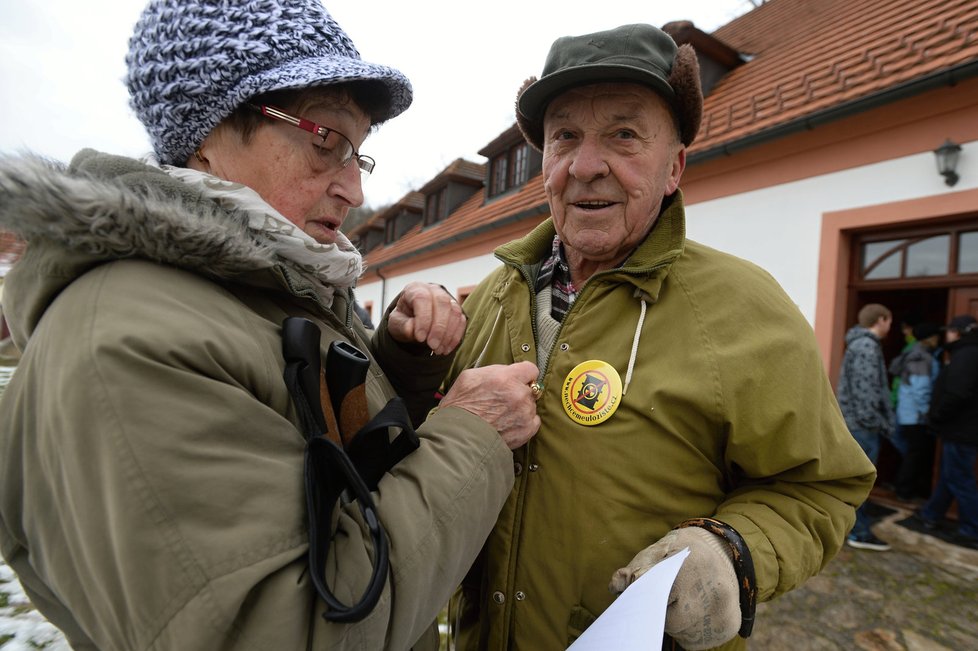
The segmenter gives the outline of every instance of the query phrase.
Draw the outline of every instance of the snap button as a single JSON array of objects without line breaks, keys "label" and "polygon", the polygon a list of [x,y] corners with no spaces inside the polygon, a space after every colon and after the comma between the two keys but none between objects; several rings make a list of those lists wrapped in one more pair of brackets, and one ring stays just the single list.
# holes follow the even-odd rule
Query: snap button
[{"label": "snap button", "polygon": [[529,468],[530,472],[535,472],[539,469],[539,465],[535,463],[530,463]]},{"label": "snap button", "polygon": [[515,592],[515,597],[517,601],[521,601],[525,600],[526,596],[524,592],[520,591]]},{"label": "snap button", "polygon": [[520,476],[522,473],[523,469],[523,465],[519,462],[515,462],[514,465],[514,471],[516,476]]},{"label": "snap button", "polygon": [[521,346],[521,350],[524,352],[528,352],[530,349],[530,345],[527,343],[523,343]]},{"label": "snap button", "polygon": [[566,343],[561,343],[559,347],[561,351],[565,351],[569,350],[570,346],[565,342]]},{"label": "snap button", "polygon": [[505,597],[503,593],[499,591],[495,591],[492,596],[493,601],[499,604],[503,604],[505,601]]}]

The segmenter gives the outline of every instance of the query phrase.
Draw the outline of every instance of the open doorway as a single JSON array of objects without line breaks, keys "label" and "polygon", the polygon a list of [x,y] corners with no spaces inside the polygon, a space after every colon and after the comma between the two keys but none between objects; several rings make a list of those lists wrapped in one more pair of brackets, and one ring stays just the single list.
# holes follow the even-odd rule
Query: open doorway
[{"label": "open doorway", "polygon": [[[940,325],[947,323],[949,292],[947,287],[933,287],[929,288],[876,290],[853,292],[852,314],[856,313],[860,307],[869,303],[878,303],[886,306],[893,314],[893,325],[887,337],[882,341],[884,356],[888,366],[891,360],[901,353],[907,342],[901,324],[908,321],[912,324],[928,321]],[[889,441],[883,441],[877,465],[878,475],[877,486],[888,487],[894,483],[901,459],[900,455]]]}]

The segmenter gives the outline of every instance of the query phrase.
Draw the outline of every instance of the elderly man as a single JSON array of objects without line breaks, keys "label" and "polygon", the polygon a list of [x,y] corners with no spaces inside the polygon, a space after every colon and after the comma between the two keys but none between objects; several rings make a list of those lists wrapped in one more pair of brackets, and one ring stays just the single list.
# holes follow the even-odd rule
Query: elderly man
[{"label": "elderly man", "polygon": [[754,265],[685,239],[683,199],[678,187],[703,109],[696,54],[649,25],[628,25],[605,32],[558,39],[551,48],[541,79],[529,79],[517,96],[517,120],[529,144],[543,151],[543,173],[552,216],[523,238],[495,251],[502,263],[464,302],[470,325],[446,382],[450,384],[465,368],[528,360],[541,369],[534,385],[542,426],[536,438],[515,451],[516,484],[488,541],[451,606],[458,649],[562,649],[577,638],[627,585],[658,561],[687,547],[691,549],[673,587],[666,619],[669,649],[745,648],[755,603],[791,590],[819,571],[838,550],[874,480],[874,468],[845,429],[809,325],[775,280]]}]

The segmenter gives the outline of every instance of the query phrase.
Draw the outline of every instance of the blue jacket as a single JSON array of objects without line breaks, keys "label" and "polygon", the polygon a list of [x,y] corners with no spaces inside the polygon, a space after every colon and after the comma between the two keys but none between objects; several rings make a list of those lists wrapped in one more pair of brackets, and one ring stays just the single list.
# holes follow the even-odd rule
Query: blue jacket
[{"label": "blue jacket", "polygon": [[901,379],[898,391],[896,414],[898,425],[911,425],[924,424],[929,407],[933,385],[940,367],[932,351],[921,342],[917,342],[908,352],[895,360],[890,369],[898,372]]}]

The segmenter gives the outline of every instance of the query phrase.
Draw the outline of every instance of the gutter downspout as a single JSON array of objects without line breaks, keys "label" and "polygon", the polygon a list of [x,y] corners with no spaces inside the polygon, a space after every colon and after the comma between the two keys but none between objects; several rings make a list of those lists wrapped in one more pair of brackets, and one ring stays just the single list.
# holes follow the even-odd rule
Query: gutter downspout
[{"label": "gutter downspout", "polygon": [[382,316],[386,311],[387,302],[386,295],[387,278],[382,273],[382,267],[375,267],[373,270],[382,281],[381,290],[381,304],[379,312]]}]

